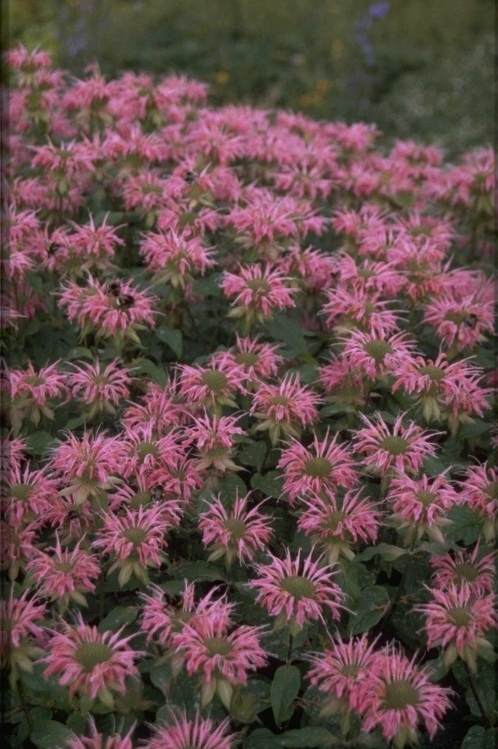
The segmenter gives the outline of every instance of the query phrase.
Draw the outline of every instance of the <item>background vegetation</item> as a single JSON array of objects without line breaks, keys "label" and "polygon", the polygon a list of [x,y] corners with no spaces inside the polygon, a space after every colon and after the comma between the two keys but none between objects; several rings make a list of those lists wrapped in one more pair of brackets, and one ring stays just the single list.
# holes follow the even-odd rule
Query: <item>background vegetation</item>
[{"label": "background vegetation", "polygon": [[442,144],[451,155],[494,140],[494,6],[492,0],[302,0],[148,0],[9,0],[9,42],[49,48],[58,63],[78,75],[94,59],[109,77],[126,68],[163,74],[170,70],[184,71],[211,84],[212,102],[240,101],[299,110],[318,118],[373,121],[390,137],[408,137]]}]

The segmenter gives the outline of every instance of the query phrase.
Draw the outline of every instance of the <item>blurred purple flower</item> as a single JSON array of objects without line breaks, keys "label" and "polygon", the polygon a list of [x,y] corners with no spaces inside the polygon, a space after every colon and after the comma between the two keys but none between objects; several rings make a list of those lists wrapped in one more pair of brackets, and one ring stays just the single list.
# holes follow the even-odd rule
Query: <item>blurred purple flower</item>
[{"label": "blurred purple flower", "polygon": [[369,8],[369,14],[372,19],[380,20],[386,16],[389,12],[390,8],[390,4],[389,0],[379,0],[373,3]]}]

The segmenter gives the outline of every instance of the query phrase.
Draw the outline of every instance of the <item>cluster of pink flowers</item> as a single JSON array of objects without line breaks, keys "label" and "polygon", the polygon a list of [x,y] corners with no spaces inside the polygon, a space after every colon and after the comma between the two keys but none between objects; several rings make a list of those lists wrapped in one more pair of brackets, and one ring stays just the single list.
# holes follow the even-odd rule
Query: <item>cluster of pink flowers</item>
[{"label": "cluster of pink flowers", "polygon": [[[1,533],[6,535],[0,566],[12,585],[9,601],[2,603],[2,665],[10,665],[12,687],[40,706],[25,677],[36,669],[66,693],[71,710],[91,714],[88,730],[67,740],[67,749],[133,749],[134,720],[148,722],[162,689],[168,707],[145,737],[144,749],[231,749],[271,701],[256,696],[286,657],[265,638],[286,638],[287,666],[299,658],[304,676],[325,695],[323,716],[338,712],[345,742],[354,723],[401,749],[425,730],[432,739],[450,706],[449,695],[419,658],[405,655],[399,643],[381,647],[367,635],[346,639],[333,632],[356,632],[365,589],[385,602],[372,608],[377,633],[401,604],[421,616],[420,647],[440,649],[446,670],[460,657],[473,675],[492,654],[494,554],[489,547],[497,535],[498,496],[497,439],[489,437],[497,378],[491,356],[495,286],[489,268],[493,153],[483,148],[450,165],[438,149],[404,140],[381,154],[375,126],[314,121],[302,115],[241,106],[209,107],[205,85],[174,74],[160,81],[130,72],[108,82],[94,65],[82,81],[52,69],[48,55],[19,48],[6,55],[14,80],[10,96],[10,156],[7,166],[10,259],[1,261],[8,286],[1,308],[11,360],[2,366],[1,390],[10,413],[11,434],[2,441]],[[434,575],[415,595],[405,589],[412,559],[424,559]],[[198,691],[192,705],[178,697],[181,678]],[[107,722],[108,712],[130,718],[125,731]],[[403,597],[392,593],[394,559]],[[462,531],[462,515],[474,524]]]}]

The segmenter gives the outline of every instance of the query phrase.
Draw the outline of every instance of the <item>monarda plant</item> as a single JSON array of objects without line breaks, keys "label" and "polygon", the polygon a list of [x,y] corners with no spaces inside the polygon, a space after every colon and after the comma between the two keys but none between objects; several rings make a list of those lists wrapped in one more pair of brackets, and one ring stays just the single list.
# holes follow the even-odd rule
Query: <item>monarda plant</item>
[{"label": "monarda plant", "polygon": [[439,148],[402,140],[381,151],[374,125],[318,122],[299,114],[241,106],[209,107],[205,85],[174,74],[160,80],[130,73],[107,81],[93,65],[81,81],[52,68],[48,55],[19,48],[6,54],[10,69],[8,199],[4,213],[3,400],[11,422],[3,430],[2,659],[9,695],[6,714],[13,749],[289,749],[429,747],[487,749],[494,746],[495,613],[493,587],[498,489],[492,267],[494,155],[488,147],[448,164]]}]

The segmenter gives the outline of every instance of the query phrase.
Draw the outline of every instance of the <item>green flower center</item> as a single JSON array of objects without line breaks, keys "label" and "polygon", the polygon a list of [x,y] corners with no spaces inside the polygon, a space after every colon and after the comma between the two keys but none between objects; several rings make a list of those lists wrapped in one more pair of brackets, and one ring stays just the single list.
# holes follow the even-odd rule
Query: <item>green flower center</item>
[{"label": "green flower center", "polygon": [[307,475],[313,478],[326,478],[330,476],[332,469],[330,462],[326,458],[318,456],[307,460],[304,465],[304,470]]},{"label": "green flower center", "polygon": [[243,538],[246,533],[247,527],[245,523],[241,520],[237,518],[230,518],[223,523],[229,532],[230,532],[232,541],[235,542]]},{"label": "green flower center", "polygon": [[142,462],[149,454],[156,458],[158,457],[158,450],[157,446],[152,443],[145,442],[137,445],[137,454]]},{"label": "green flower center", "polygon": [[349,676],[356,677],[359,673],[360,670],[358,665],[350,664],[341,669],[341,674],[344,676]]},{"label": "green flower center", "polygon": [[272,401],[273,405],[279,406],[280,405],[284,406],[288,405],[289,401],[289,398],[284,396],[279,395],[272,397]]},{"label": "green flower center", "polygon": [[42,378],[38,376],[28,376],[25,381],[27,385],[34,386],[39,386],[44,384],[45,380]]},{"label": "green flower center", "polygon": [[259,358],[257,354],[248,352],[246,353],[242,353],[238,354],[235,358],[237,364],[240,364],[249,366],[253,366],[257,364]]},{"label": "green flower center", "polygon": [[467,627],[470,623],[472,621],[472,617],[467,607],[456,607],[449,610],[449,617],[456,627]]},{"label": "green flower center", "polygon": [[73,570],[74,566],[71,562],[67,561],[61,561],[55,565],[57,570],[60,572],[65,573],[69,573]]},{"label": "green flower center", "polygon": [[393,350],[390,344],[384,341],[370,341],[364,345],[364,349],[367,354],[374,359],[375,363],[379,364],[383,362],[386,355],[391,354]]},{"label": "green flower center", "polygon": [[311,581],[301,576],[290,576],[281,581],[281,589],[293,596],[298,601],[304,598],[314,598],[315,594],[315,587]]},{"label": "green flower center", "polygon": [[347,515],[343,512],[338,510],[330,513],[327,520],[327,528],[332,531],[336,531],[339,524]]},{"label": "green flower center", "polygon": [[394,456],[398,456],[406,454],[408,447],[408,443],[404,438],[397,436],[392,435],[383,439],[380,443],[379,447]]},{"label": "green flower center", "polygon": [[75,657],[85,673],[89,673],[99,664],[107,662],[111,657],[113,653],[112,649],[107,645],[103,643],[93,642],[86,642],[78,646],[76,650]]},{"label": "green flower center", "polygon": [[28,498],[33,488],[33,487],[27,484],[20,484],[10,487],[10,495],[15,498],[21,501],[26,501]]},{"label": "green flower center", "polygon": [[419,374],[424,376],[428,376],[431,380],[435,382],[439,382],[444,379],[445,373],[443,369],[432,365],[426,365],[419,368]]},{"label": "green flower center", "polygon": [[410,706],[416,706],[419,702],[419,694],[416,688],[407,680],[397,680],[386,685],[383,703],[383,708],[387,710],[403,710]]},{"label": "green flower center", "polygon": [[220,637],[213,637],[215,638],[210,638],[205,641],[205,645],[208,652],[210,656],[218,655],[227,656],[231,652],[233,648],[232,644],[225,639]]},{"label": "green flower center", "polygon": [[496,481],[489,484],[485,487],[484,492],[487,495],[492,499],[498,499],[498,481]]},{"label": "green flower center", "polygon": [[421,490],[416,493],[416,498],[426,507],[430,506],[436,499],[436,495],[435,494],[425,490]]},{"label": "green flower center", "polygon": [[227,387],[227,378],[225,374],[221,372],[217,371],[208,371],[203,374],[201,380],[203,384],[207,386],[209,389],[215,393],[221,393],[223,389]]},{"label": "green flower center", "polygon": [[269,293],[271,291],[271,287],[269,283],[265,279],[259,278],[254,278],[256,279],[251,279],[247,281],[247,286],[254,292],[260,295]]},{"label": "green flower center", "polygon": [[477,578],[479,573],[472,564],[468,563],[463,563],[455,566],[455,571],[458,576],[470,582],[472,582]]},{"label": "green flower center", "polygon": [[126,539],[132,543],[135,547],[139,546],[147,537],[147,532],[143,529],[134,527],[124,530],[123,535]]}]

